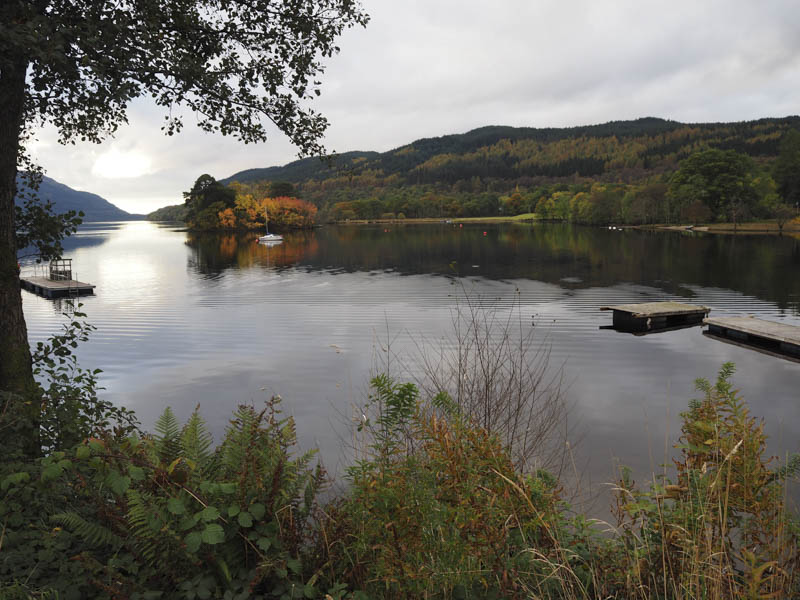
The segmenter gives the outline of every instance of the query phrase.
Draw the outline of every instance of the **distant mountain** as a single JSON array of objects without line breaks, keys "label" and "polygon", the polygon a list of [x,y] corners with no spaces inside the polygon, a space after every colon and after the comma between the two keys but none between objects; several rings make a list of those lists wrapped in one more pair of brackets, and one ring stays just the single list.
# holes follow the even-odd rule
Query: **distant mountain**
[{"label": "distant mountain", "polygon": [[[52,201],[56,212],[63,213],[71,210],[84,212],[83,222],[110,221],[137,220],[145,219],[145,215],[132,214],[120,209],[103,198],[95,194],[76,190],[45,176],[42,181],[38,192],[39,198]],[[19,203],[19,197],[15,200]]]}]

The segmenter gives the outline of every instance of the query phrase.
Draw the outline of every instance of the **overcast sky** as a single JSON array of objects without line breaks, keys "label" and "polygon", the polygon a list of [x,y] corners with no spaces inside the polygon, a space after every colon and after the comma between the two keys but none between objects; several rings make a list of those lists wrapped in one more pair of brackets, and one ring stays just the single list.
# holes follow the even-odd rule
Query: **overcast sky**
[{"label": "overcast sky", "polygon": [[[366,29],[350,29],[340,40],[341,53],[329,61],[323,80],[323,94],[315,105],[331,122],[325,141],[329,150],[388,150],[419,138],[458,133],[489,124],[538,127],[578,125],[653,116],[689,122],[746,120],[800,114],[800,2],[796,0],[723,1],[673,0],[668,2],[605,0],[361,0],[371,19]],[[41,131],[33,152],[51,177],[76,189],[97,193],[128,212],[145,213],[164,205],[182,202],[181,194],[203,172],[221,179],[243,169],[284,164],[296,159],[296,151],[277,131],[266,144],[244,145],[228,138],[203,133],[188,121],[182,134],[167,138],[159,131],[164,113],[143,99],[129,107],[129,124],[102,145],[59,146],[52,131]]]}]

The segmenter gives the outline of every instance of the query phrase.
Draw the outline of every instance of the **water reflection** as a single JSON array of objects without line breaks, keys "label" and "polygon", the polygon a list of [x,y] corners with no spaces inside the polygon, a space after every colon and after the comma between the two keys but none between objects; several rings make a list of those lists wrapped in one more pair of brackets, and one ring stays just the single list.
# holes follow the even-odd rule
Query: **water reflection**
[{"label": "water reflection", "polygon": [[226,269],[247,269],[255,266],[278,271],[299,265],[317,253],[319,249],[319,243],[314,231],[303,231],[285,235],[282,244],[260,244],[256,233],[242,234],[205,234],[187,233],[186,245],[193,250],[188,265],[190,270],[209,278],[218,278]]},{"label": "water reflection", "polygon": [[213,279],[228,269],[246,269],[255,265],[280,271],[291,267],[308,271],[373,272],[478,277],[497,280],[524,278],[552,283],[566,289],[584,289],[632,283],[653,287],[673,296],[690,299],[695,297],[693,286],[725,288],[776,303],[779,308],[800,315],[800,278],[784,276],[800,269],[800,239],[788,236],[729,236],[681,232],[616,231],[567,225],[498,226],[470,225],[341,226],[289,234],[277,249],[256,244],[256,234],[240,235],[189,234],[186,244],[193,250],[189,268]]}]

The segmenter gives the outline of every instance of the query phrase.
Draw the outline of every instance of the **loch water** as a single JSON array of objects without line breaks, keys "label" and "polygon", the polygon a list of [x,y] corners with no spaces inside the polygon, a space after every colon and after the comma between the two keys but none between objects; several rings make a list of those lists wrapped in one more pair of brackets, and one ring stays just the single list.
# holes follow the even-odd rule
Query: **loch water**
[{"label": "loch water", "polygon": [[[734,382],[756,416],[764,418],[772,454],[800,451],[800,364],[708,338],[699,327],[640,336],[610,330],[611,314],[598,309],[611,304],[674,300],[710,306],[714,316],[747,314],[800,326],[800,239],[788,236],[738,236],[591,228],[557,224],[333,226],[285,235],[285,243],[269,248],[255,242],[256,235],[193,234],[176,225],[128,222],[86,224],[64,245],[77,279],[97,285],[96,295],[80,300],[96,332],[77,351],[81,366],[100,369],[104,397],[134,410],[147,429],[168,404],[184,420],[198,404],[217,441],[237,404],[262,401],[267,395],[280,394],[285,412],[295,415],[301,447],[318,447],[325,464],[334,472],[348,461],[353,417],[366,397],[370,375],[385,367],[388,345],[394,361],[388,366],[399,377],[412,377],[419,349],[449,343],[454,312],[466,299],[516,320],[523,331],[533,326],[536,343],[547,345],[551,369],[562,367],[569,410],[569,439],[577,469],[593,484],[613,480],[615,464],[629,464],[640,479],[666,461],[680,432],[679,414],[695,396],[694,379],[714,377],[724,361],[736,362]],[[63,326],[65,303],[22,293],[31,342],[43,340]]]}]

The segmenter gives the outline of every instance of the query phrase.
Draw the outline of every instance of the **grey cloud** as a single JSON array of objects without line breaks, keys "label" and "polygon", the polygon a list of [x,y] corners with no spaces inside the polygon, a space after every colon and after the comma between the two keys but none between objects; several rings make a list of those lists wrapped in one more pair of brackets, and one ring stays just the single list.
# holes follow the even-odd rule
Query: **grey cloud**
[{"label": "grey cloud", "polygon": [[[743,120],[797,113],[796,83],[800,77],[800,10],[794,0],[736,1],[539,1],[509,0],[492,4],[470,0],[415,0],[411,1],[369,0],[363,2],[372,19],[366,30],[348,30],[341,39],[341,53],[329,60],[323,79],[323,94],[315,106],[332,121],[325,141],[332,150],[387,150],[423,137],[456,133],[487,124],[546,127],[576,125],[651,115],[687,121]],[[127,210],[142,212],[163,204],[180,201],[180,194],[201,172],[223,177],[243,169],[281,164],[294,160],[296,152],[277,131],[269,143],[250,146],[195,130],[190,116],[183,134],[168,139],[160,133],[162,112],[143,99],[131,106],[131,124],[102,146],[44,147],[38,155],[51,176],[71,186],[99,193]],[[135,179],[104,180],[91,174],[95,158],[112,147],[144,151],[151,157],[154,172]]]}]

